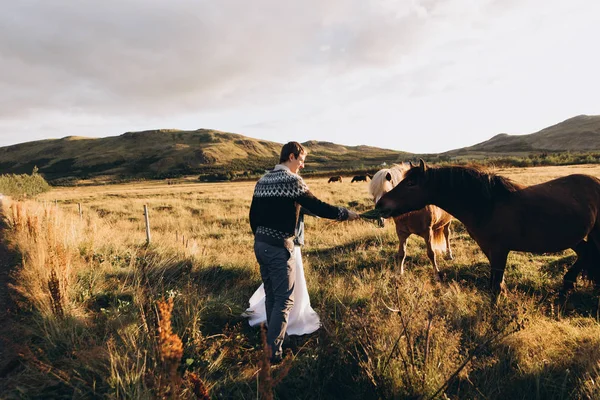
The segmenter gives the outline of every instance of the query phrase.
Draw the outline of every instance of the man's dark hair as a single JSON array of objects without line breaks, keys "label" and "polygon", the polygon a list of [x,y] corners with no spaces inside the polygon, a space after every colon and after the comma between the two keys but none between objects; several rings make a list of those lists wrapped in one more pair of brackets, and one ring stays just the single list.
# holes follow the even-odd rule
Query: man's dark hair
[{"label": "man's dark hair", "polygon": [[294,154],[295,158],[298,158],[301,153],[307,154],[307,151],[300,143],[292,141],[293,142],[289,142],[283,146],[280,155],[279,163],[288,162],[290,154]]}]

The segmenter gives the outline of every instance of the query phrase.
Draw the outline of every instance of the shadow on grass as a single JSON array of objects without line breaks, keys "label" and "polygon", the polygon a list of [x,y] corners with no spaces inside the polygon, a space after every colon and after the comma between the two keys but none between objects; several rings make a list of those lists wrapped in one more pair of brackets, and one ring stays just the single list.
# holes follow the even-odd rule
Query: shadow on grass
[{"label": "shadow on grass", "polygon": [[[473,286],[480,290],[489,291],[490,287],[490,272],[491,270],[489,262],[485,261],[468,264],[456,264],[444,270],[448,279],[452,279],[458,282],[464,282]],[[520,291],[531,295],[546,296],[557,291],[559,287],[538,281],[523,278],[519,273],[518,266],[514,264],[507,264],[505,271],[505,281],[509,289],[515,288]],[[560,266],[568,264],[568,260],[559,259],[561,260],[555,260],[543,266],[541,270],[547,274],[549,279],[560,279],[561,285],[564,271]],[[552,271],[551,275],[548,271]]]},{"label": "shadow on grass", "polygon": [[569,255],[552,260],[542,265],[539,270],[541,275],[535,279],[527,278],[519,279],[513,278],[512,287],[517,290],[531,297],[537,297],[540,301],[552,304],[555,309],[559,309],[570,315],[589,316],[596,317],[598,312],[598,291],[594,289],[593,283],[584,276],[580,276],[577,282],[575,289],[568,294],[566,302],[558,295],[563,287],[563,278],[565,273],[573,264],[576,261],[577,255]]},{"label": "shadow on grass", "polygon": [[217,294],[226,290],[246,291],[252,288],[258,288],[255,276],[247,269],[235,266],[211,265],[213,266],[203,267],[190,273],[192,281],[205,289]]},{"label": "shadow on grass", "polygon": [[[185,260],[158,266],[153,266],[149,268],[139,267],[135,270],[130,269],[107,274],[107,280],[115,280],[121,282],[131,281],[137,277],[154,292],[162,292],[180,287],[190,281],[209,294],[220,294],[224,291],[233,290],[244,290],[252,286],[258,287],[254,276],[249,269],[233,265],[214,265],[195,268],[190,260]],[[98,301],[105,302],[115,301],[109,293],[107,296],[101,295]]]},{"label": "shadow on grass", "polygon": [[364,238],[335,246],[321,249],[305,248],[302,250],[304,254],[307,254],[325,258],[337,255],[350,253],[370,247],[378,247],[391,245],[394,244],[397,248],[397,243],[382,241],[378,236],[371,236],[373,237]]},{"label": "shadow on grass", "polygon": [[574,317],[578,316],[591,317],[599,321],[600,311],[600,295],[599,291],[589,287],[576,289],[576,290],[568,294],[566,301],[563,302],[557,297],[553,299],[555,308],[561,310],[567,316]]},{"label": "shadow on grass", "polygon": [[577,256],[573,254],[553,260],[545,264],[540,267],[540,272],[546,274],[550,277],[554,279],[560,279],[562,283],[562,279],[567,270],[576,262]]},{"label": "shadow on grass", "polygon": [[[518,272],[518,266],[512,264],[506,265],[505,280],[509,291],[515,290],[528,297],[535,298],[549,306],[552,304],[555,309],[560,309],[571,315],[596,317],[599,312],[598,290],[594,290],[592,282],[585,280],[578,280],[578,284],[574,290],[570,292],[566,303],[562,303],[558,295],[563,286],[562,279],[566,271],[577,258],[573,254],[549,262],[541,266],[540,270],[546,277],[538,279],[533,279],[521,276]],[[446,282],[454,280],[461,284],[470,285],[485,293],[490,293],[490,266],[488,262],[478,262],[470,264],[456,264],[441,271],[446,277]]]},{"label": "shadow on grass", "polygon": [[[36,325],[37,329],[30,329],[20,338],[23,342],[18,344],[20,368],[14,371],[6,381],[8,385],[3,388],[3,398],[60,399],[74,398],[97,399],[106,398],[105,394],[110,392],[106,362],[105,349],[97,344],[97,331],[89,329],[89,322],[74,316],[66,316],[62,318],[51,316],[45,317],[34,311],[27,315],[27,321],[21,321],[28,326]],[[10,387],[12,382],[17,387]]]},{"label": "shadow on grass", "polygon": [[[598,349],[600,339],[592,340],[584,339],[576,339],[574,343],[565,342],[565,354],[561,358],[554,355],[554,359],[522,360],[523,354],[516,351],[514,344],[502,344],[490,350],[490,354],[495,358],[494,363],[482,357],[474,362],[468,375],[463,375],[453,383],[446,393],[453,398],[481,398],[493,400],[498,399],[552,399],[589,398],[582,393],[582,383],[581,379],[586,373],[590,373],[594,378],[594,367],[600,360]],[[526,368],[527,363],[535,363],[539,366]],[[531,372],[525,370],[536,370]]]},{"label": "shadow on grass", "polygon": [[469,264],[455,264],[450,267],[446,268],[442,271],[445,275],[447,283],[453,280],[461,284],[466,284],[484,292],[489,290],[490,284],[490,266],[488,262],[477,262]]},{"label": "shadow on grass", "polygon": [[[377,270],[386,269],[393,269],[395,264],[395,257],[397,253],[397,243],[383,241],[377,236],[364,238],[339,245],[331,247],[318,249],[310,248],[303,249],[303,256],[310,260],[313,268],[321,273],[330,274],[336,272],[348,272],[359,271],[365,269],[373,269]],[[419,257],[415,255],[406,257],[405,265],[414,261],[414,257]]]},{"label": "shadow on grass", "polygon": [[[47,399],[70,398],[105,398],[97,394],[108,388],[103,374],[93,370],[86,360],[77,360],[72,339],[92,342],[86,323],[81,319],[71,316],[58,319],[52,316],[44,317],[34,308],[26,297],[14,290],[18,283],[22,255],[6,246],[8,242],[8,228],[2,215],[0,213],[0,393],[2,398],[32,398]],[[72,367],[78,364],[77,375],[72,374]]]},{"label": "shadow on grass", "polygon": [[[92,297],[88,302],[88,309],[97,312],[108,309],[118,308],[134,300],[130,289],[125,288],[121,283],[130,282],[138,282],[145,290],[150,301],[174,295],[189,287],[198,294],[202,301],[201,319],[203,333],[210,334],[215,334],[219,333],[228,326],[232,326],[243,321],[241,314],[245,309],[246,304],[240,304],[239,297],[249,299],[253,292],[259,287],[260,283],[250,269],[235,265],[212,265],[195,268],[190,260],[181,260],[168,263],[145,265],[137,265],[135,269],[121,270],[107,275],[107,281],[117,282],[113,290],[105,291]],[[133,283],[134,289],[137,284]]]},{"label": "shadow on grass", "polygon": [[202,313],[203,332],[207,334],[216,334],[221,332],[228,326],[232,326],[241,323],[249,328],[246,318],[240,316],[249,304],[239,304],[239,297],[248,300],[254,291],[259,287],[261,282],[257,282],[255,276],[247,269],[235,266],[228,266],[214,265],[195,270],[190,275],[191,280],[202,293],[206,293],[209,298]]},{"label": "shadow on grass", "polygon": [[120,304],[133,302],[133,295],[130,293],[118,293],[107,291],[93,296],[88,300],[87,304],[87,308],[92,311],[96,312],[100,312],[104,309],[107,309],[113,307],[119,307]]},{"label": "shadow on grass", "polygon": [[318,299],[319,308],[315,308],[321,319],[323,326],[313,334],[290,338],[295,340],[298,350],[292,369],[275,391],[278,398],[303,399],[373,399],[379,398],[373,385],[359,364],[359,360],[356,356],[354,346],[358,344],[356,337],[347,327],[346,323],[348,319],[357,317],[352,313],[361,307],[360,303],[347,303],[348,299],[344,299],[345,306],[336,298]]}]

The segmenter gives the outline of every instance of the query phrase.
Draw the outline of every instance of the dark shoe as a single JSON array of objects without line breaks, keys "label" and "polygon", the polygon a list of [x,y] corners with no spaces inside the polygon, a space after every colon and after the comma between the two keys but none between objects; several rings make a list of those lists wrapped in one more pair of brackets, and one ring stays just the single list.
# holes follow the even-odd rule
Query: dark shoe
[{"label": "dark shoe", "polygon": [[273,366],[280,364],[283,360],[284,359],[280,356],[272,356],[270,360],[270,364]]},{"label": "dark shoe", "polygon": [[283,348],[284,352],[289,349],[294,355],[297,354],[298,350],[298,342],[297,337],[286,336],[286,337],[282,345],[282,350]]}]

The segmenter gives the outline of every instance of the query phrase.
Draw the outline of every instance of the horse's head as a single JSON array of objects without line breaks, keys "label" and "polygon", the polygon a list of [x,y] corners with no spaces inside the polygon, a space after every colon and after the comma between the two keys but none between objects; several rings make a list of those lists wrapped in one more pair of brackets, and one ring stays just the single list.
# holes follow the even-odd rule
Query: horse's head
[{"label": "horse's head", "polygon": [[371,181],[369,185],[369,191],[375,203],[377,203],[384,194],[392,190],[403,178],[405,172],[410,168],[404,164],[402,165],[395,165],[391,168],[381,169],[371,177]]},{"label": "horse's head", "polygon": [[405,173],[402,180],[389,191],[381,196],[381,197],[376,203],[376,209],[382,211],[383,217],[394,217],[412,211],[418,210],[429,204],[429,198],[426,186],[428,167],[421,158],[419,166],[414,166],[410,163],[410,168]]},{"label": "horse's head", "polygon": [[393,189],[392,176],[389,169],[382,169],[375,174],[371,180],[369,187],[369,191],[375,203],[377,203],[382,196],[386,193]]}]

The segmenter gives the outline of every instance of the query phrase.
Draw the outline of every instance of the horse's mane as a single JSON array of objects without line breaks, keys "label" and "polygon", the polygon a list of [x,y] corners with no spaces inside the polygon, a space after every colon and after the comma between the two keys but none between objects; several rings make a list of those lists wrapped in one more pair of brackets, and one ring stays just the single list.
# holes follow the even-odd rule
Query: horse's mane
[{"label": "horse's mane", "polygon": [[385,193],[385,188],[387,180],[386,176],[388,172],[392,177],[391,186],[395,186],[404,178],[404,174],[410,169],[410,166],[403,164],[395,164],[389,168],[382,169],[375,173],[371,179],[369,186],[369,191],[375,200],[379,198]]},{"label": "horse's mane", "polygon": [[465,193],[469,193],[482,195],[486,199],[490,199],[504,196],[524,188],[524,186],[517,183],[506,177],[498,175],[481,167],[470,166],[466,167],[462,166],[451,166],[447,167],[431,168],[427,170],[430,176],[438,183],[443,184],[447,190],[459,190]]}]

